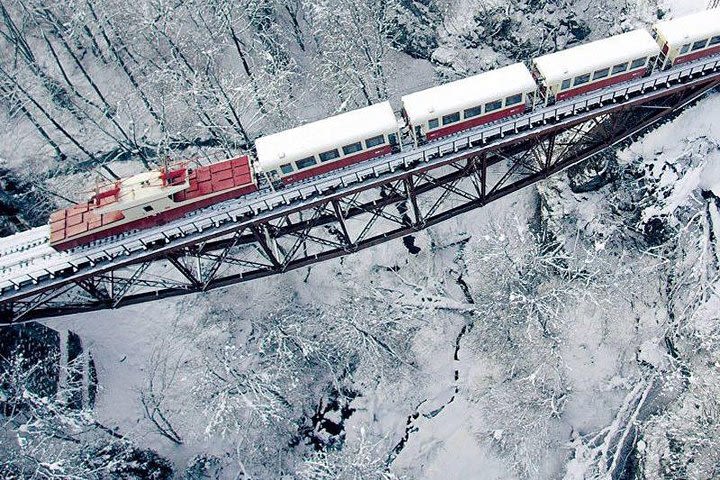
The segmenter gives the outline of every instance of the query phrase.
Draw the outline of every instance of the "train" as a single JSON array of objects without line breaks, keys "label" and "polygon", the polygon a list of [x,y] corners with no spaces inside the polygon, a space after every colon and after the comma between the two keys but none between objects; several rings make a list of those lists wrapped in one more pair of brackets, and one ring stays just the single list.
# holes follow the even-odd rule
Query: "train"
[{"label": "train", "polygon": [[253,153],[203,166],[182,163],[135,175],[97,188],[87,202],[54,212],[50,218],[50,245],[57,250],[64,251],[129,231],[160,225],[216,203],[248,195],[262,188],[279,188],[358,163],[398,152],[406,145],[416,147],[468,129],[516,116],[536,108],[544,107],[681,64],[720,53],[720,7],[657,23],[649,30],[639,29],[534,58],[527,65],[522,62],[403,96],[400,100],[401,110],[398,117],[388,101],[344,113],[256,139]]}]

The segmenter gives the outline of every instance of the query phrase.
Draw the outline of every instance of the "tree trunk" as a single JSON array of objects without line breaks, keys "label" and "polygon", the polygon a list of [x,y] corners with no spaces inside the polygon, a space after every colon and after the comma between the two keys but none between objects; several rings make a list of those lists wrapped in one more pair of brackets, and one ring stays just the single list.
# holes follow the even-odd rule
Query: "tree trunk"
[{"label": "tree trunk", "polygon": [[83,30],[90,41],[92,45],[91,51],[92,51],[94,56],[107,65],[108,62],[95,38],[95,37],[88,25],[84,25]]},{"label": "tree trunk", "polygon": [[130,148],[131,145],[145,162],[147,160],[143,151],[139,147],[130,137],[114,118],[113,109],[95,82],[82,64],[80,60],[70,46],[64,36],[61,29],[62,25],[54,15],[48,8],[44,8],[43,13],[45,17],[56,29],[57,36],[63,46],[98,97],[106,107],[103,112],[104,116],[110,120],[127,142],[127,144],[118,141],[118,145],[122,148],[126,150],[128,154],[134,153]]},{"label": "tree trunk", "polygon": [[225,18],[228,23],[228,27],[234,44],[239,57],[240,57],[243,68],[251,83],[258,106],[263,114],[265,114],[264,105],[260,97],[258,88],[254,77],[251,71],[240,40],[236,33],[231,20],[228,15],[224,13]]},{"label": "tree trunk", "polygon": [[16,86],[25,96],[59,131],[69,140],[85,154],[92,159],[94,156],[60,125],[35,99],[35,98],[20,85],[16,78],[10,75],[0,66],[0,73],[4,75],[9,80],[16,85]]},{"label": "tree trunk", "polygon": [[[16,54],[20,57],[34,75],[38,77],[43,85],[49,93],[51,99],[58,107],[69,111],[79,119],[72,103],[69,99],[70,95],[56,80],[50,77],[38,64],[32,50],[28,44],[4,5],[0,1],[0,13],[8,32],[3,34],[5,38],[15,49]],[[27,10],[27,8],[21,1],[21,5]]]},{"label": "tree trunk", "polygon": [[292,10],[289,5],[290,4],[285,3],[285,8],[288,13],[290,17],[293,28],[294,34],[296,41],[303,52],[305,51],[305,47],[304,40],[302,36],[302,30],[299,23],[298,18],[298,9],[296,4]]},{"label": "tree trunk", "polygon": [[0,85],[0,93],[4,94],[12,104],[13,103],[12,108],[16,108],[23,113],[28,120],[32,123],[41,136],[54,150],[57,158],[64,160],[66,156],[54,140],[50,136],[20,100],[14,102],[11,101],[12,91],[8,90],[4,85]]},{"label": "tree trunk", "polygon": [[[155,120],[163,133],[165,131],[165,125],[161,118],[152,106],[149,100],[142,89],[115,46],[113,42],[111,42],[90,1],[86,3],[97,26],[110,51],[113,55],[133,86],[135,88],[148,111]],[[105,22],[111,25],[110,19],[104,17]],[[115,31],[114,27],[110,27]]]}]

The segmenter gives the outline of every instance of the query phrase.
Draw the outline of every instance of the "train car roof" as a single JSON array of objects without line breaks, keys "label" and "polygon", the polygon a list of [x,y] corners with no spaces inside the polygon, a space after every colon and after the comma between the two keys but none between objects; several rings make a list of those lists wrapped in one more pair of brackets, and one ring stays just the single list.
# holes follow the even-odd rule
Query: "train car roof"
[{"label": "train car roof", "polygon": [[655,30],[663,36],[671,45],[676,46],[696,41],[714,36],[720,34],[720,8],[714,8],[673,19],[659,22],[654,25]]},{"label": "train car roof", "polygon": [[537,69],[548,84],[555,84],[567,79],[642,57],[660,54],[660,48],[651,35],[644,28],[581,45],[565,50],[539,57],[533,60]]},{"label": "train car roof", "polygon": [[537,86],[528,69],[523,63],[517,63],[512,65],[483,73],[404,96],[401,99],[404,109],[411,124],[415,125],[445,115],[453,113],[522,92],[528,93],[536,90]]},{"label": "train car roof", "polygon": [[398,130],[397,119],[388,101],[348,112],[256,139],[255,144],[257,152],[258,161],[264,172],[276,169],[281,165],[298,160],[382,134],[392,133]]}]

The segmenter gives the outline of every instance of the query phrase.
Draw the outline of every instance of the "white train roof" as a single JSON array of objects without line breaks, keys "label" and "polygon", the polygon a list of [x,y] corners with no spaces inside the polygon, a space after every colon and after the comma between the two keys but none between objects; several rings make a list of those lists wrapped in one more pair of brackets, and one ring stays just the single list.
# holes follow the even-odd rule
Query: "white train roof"
[{"label": "white train roof", "polygon": [[348,112],[256,139],[255,143],[259,165],[265,172],[276,169],[281,165],[295,161],[382,134],[392,133],[398,131],[398,123],[390,104],[388,101]]},{"label": "white train roof", "polygon": [[478,106],[488,102],[504,98],[521,92],[528,93],[536,90],[537,86],[526,66],[522,62],[498,69],[490,71],[407,95],[401,98],[404,109],[411,124],[416,125],[441,116],[461,111],[466,108]]},{"label": "white train roof", "polygon": [[660,47],[650,34],[644,28],[578,46],[565,50],[539,57],[533,60],[536,67],[548,84],[555,84],[561,81],[645,56],[656,55],[660,53]]},{"label": "white train roof", "polygon": [[673,46],[678,46],[714,36],[720,34],[720,8],[716,8],[708,10],[670,20],[658,22],[654,26],[655,30],[659,33]]}]

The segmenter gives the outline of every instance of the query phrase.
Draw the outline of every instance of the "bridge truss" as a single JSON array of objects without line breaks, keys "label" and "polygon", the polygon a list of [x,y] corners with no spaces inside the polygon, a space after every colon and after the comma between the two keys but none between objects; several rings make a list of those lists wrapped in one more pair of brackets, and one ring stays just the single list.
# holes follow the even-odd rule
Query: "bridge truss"
[{"label": "bridge truss", "polygon": [[283,201],[263,211],[252,208],[245,213],[227,212],[224,221],[213,220],[212,226],[174,236],[163,233],[163,241],[144,242],[142,250],[126,250],[101,260],[91,259],[42,280],[32,281],[0,294],[0,323],[17,323],[41,318],[113,308],[219,288],[304,267],[362,250],[407,235],[487,204],[589,158],[610,147],[644,131],[678,111],[720,84],[720,60],[672,73],[663,72],[631,86],[585,98],[573,104],[514,120],[507,129],[501,125],[498,135],[473,131],[436,145],[426,145],[420,153],[404,155],[353,175],[357,181],[319,182],[291,200],[281,191],[274,194]]}]

